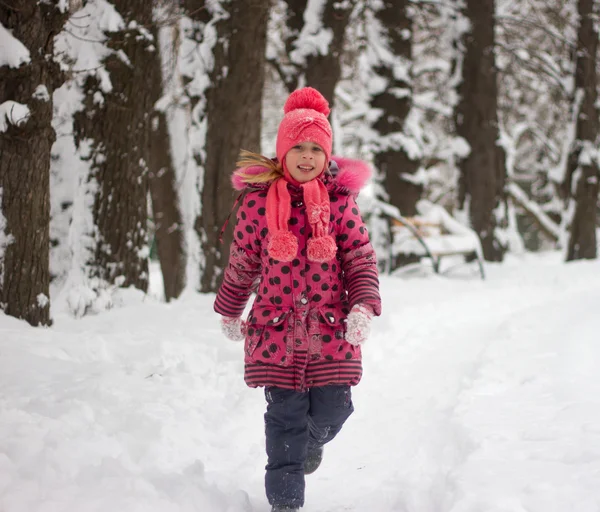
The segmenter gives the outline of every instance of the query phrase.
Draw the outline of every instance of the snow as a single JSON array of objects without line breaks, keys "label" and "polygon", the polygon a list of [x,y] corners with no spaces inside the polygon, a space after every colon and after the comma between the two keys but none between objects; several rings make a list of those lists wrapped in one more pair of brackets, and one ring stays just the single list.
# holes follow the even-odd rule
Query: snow
[{"label": "snow", "polygon": [[[522,122],[508,128],[500,127],[499,134],[498,145],[504,149],[505,158],[506,178],[508,182],[508,187],[514,183],[517,146],[519,140],[527,130],[527,123]],[[525,246],[523,238],[518,229],[518,216],[513,194],[511,198],[503,207],[507,224],[505,228],[496,228],[501,237],[505,239],[509,251],[515,254],[522,254],[525,250]],[[497,219],[500,212],[500,204],[496,209]]]},{"label": "snow", "polygon": [[[374,320],[371,339],[364,346],[365,377],[354,390],[356,412],[326,451],[318,476],[307,477],[306,512],[480,512],[532,512],[597,511],[600,506],[600,390],[597,306],[600,300],[600,261],[561,264],[561,254],[509,258],[504,264],[488,264],[487,280],[434,277],[414,279],[381,276],[384,315]],[[138,291],[120,290],[120,307],[76,320],[64,310],[53,310],[54,327],[39,330],[0,314],[0,509],[4,512],[136,511],[269,512],[263,489],[264,448],[263,417],[265,404],[262,391],[245,388],[241,344],[227,341],[220,333],[217,315],[212,312],[212,296],[189,293],[168,305]],[[161,290],[155,267],[151,281],[153,290]]]},{"label": "snow", "polygon": [[6,29],[2,23],[0,23],[0,67],[7,66],[14,68],[18,68],[23,64],[28,64],[30,61],[30,53],[23,43],[14,37],[9,30]]},{"label": "snow", "polygon": [[3,282],[3,268],[4,257],[6,249],[14,240],[13,236],[6,232],[7,225],[7,221],[2,212],[3,189],[0,186],[0,282]]},{"label": "snow", "polygon": [[[89,172],[90,141],[81,141],[81,151],[77,150],[73,134],[73,114],[83,108],[82,102],[83,94],[75,80],[68,80],[53,92],[53,114],[52,125],[57,135],[52,150],[50,181],[51,190],[50,201],[51,210],[50,231],[51,246],[50,251],[51,295],[52,300],[56,300],[62,287],[69,279],[69,275],[75,273],[81,277],[87,260],[77,258],[82,252],[81,244],[90,249],[89,232],[75,231],[83,226],[82,218],[91,222],[91,203],[88,202],[89,210],[79,209],[79,217],[73,218],[73,205],[84,201],[83,197],[78,197],[79,182],[85,183]],[[81,158],[81,154],[87,156],[87,161]]]},{"label": "snow", "polygon": [[21,126],[28,121],[30,115],[30,111],[27,105],[26,105],[10,100],[0,103],[0,133],[6,132],[8,129],[10,124],[17,126]]},{"label": "snow", "polygon": [[75,74],[76,79],[81,86],[88,75],[95,75],[103,92],[112,92],[112,83],[108,72],[104,66],[103,62],[113,51],[106,46],[107,34],[125,29],[125,22],[112,4],[106,0],[90,0],[83,8],[74,13],[67,23],[66,28],[58,34],[55,40],[55,58],[61,65],[64,70]]},{"label": "snow", "polygon": [[35,100],[46,102],[50,101],[50,96],[48,90],[46,86],[42,84],[41,84],[36,87],[36,88],[32,96]]}]

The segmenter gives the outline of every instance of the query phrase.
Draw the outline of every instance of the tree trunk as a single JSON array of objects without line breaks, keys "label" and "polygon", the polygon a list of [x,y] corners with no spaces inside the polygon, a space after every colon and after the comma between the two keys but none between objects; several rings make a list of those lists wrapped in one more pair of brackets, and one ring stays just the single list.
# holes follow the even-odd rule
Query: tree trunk
[{"label": "tree trunk", "polygon": [[152,128],[149,166],[150,170],[150,190],[158,256],[160,263],[164,286],[164,293],[166,301],[179,297],[186,284],[186,256],[184,248],[184,235],[179,203],[175,173],[172,162],[169,136],[166,124],[166,117],[164,113],[155,111],[152,116]]},{"label": "tree trunk", "polygon": [[[389,202],[400,210],[403,216],[413,216],[417,214],[416,205],[423,192],[423,186],[410,178],[418,171],[420,162],[415,155],[411,155],[405,146],[397,148],[395,144],[377,143],[397,133],[407,140],[410,136],[406,131],[406,122],[413,105],[412,84],[410,80],[412,64],[412,22],[408,15],[409,0],[388,0],[382,3],[382,8],[374,12],[381,29],[380,39],[386,42],[394,58],[387,60],[380,60],[372,71],[387,84],[384,90],[374,95],[371,101],[371,108],[380,110],[381,114],[373,125],[378,137],[374,154],[374,162],[382,177],[382,184],[389,197]],[[407,67],[407,72],[398,77],[397,69],[401,66]],[[398,91],[403,91],[402,95],[398,96]]]},{"label": "tree trunk", "polygon": [[[168,303],[171,299],[179,297],[186,284],[186,256],[184,248],[184,232],[182,218],[179,206],[179,199],[176,176],[171,151],[171,147],[166,116],[162,111],[154,110],[151,119],[150,148],[148,165],[150,170],[149,181],[157,249],[163,278],[165,299]],[[159,52],[154,52],[154,57],[149,65],[155,68],[150,74],[154,80],[152,84],[152,100],[155,104],[161,97],[163,93],[163,82],[161,58]],[[154,27],[153,34],[157,49],[159,47],[158,30]]]},{"label": "tree trunk", "polygon": [[91,179],[96,181],[97,189],[93,209],[94,223],[96,227],[95,256],[91,266],[91,275],[108,283],[126,287],[133,286],[146,292],[148,284],[148,246],[147,227],[148,163],[150,132],[150,117],[153,110],[152,88],[147,86],[155,81],[156,66],[151,65],[157,57],[156,42],[130,22],[136,21],[137,26],[148,27],[152,25],[152,3],[145,0],[114,0],[113,3],[129,28],[112,34],[107,46],[118,52],[110,55],[105,62],[112,86],[111,91],[102,90],[96,77],[87,78],[85,90],[85,110],[75,117],[75,133],[78,144],[87,138],[90,142]]},{"label": "tree trunk", "polygon": [[504,190],[506,175],[503,151],[497,143],[499,137],[497,107],[497,81],[494,50],[495,10],[495,0],[467,0],[466,14],[472,29],[464,35],[464,54],[462,80],[458,90],[460,98],[456,111],[455,118],[457,133],[467,141],[471,149],[469,155],[460,162],[461,175],[459,200],[462,207],[468,206],[471,225],[480,238],[485,259],[489,261],[502,261],[504,250],[495,235],[497,224],[495,210],[500,201],[506,201]]},{"label": "tree trunk", "polygon": [[598,150],[599,140],[599,114],[597,106],[597,81],[596,76],[598,33],[594,26],[594,0],[578,0],[579,27],[578,34],[575,79],[576,95],[581,95],[581,101],[577,118],[576,139],[568,158],[569,164],[567,171],[566,188],[575,202],[575,210],[571,225],[567,254],[567,261],[581,259],[595,259],[597,255],[597,246],[596,229],[598,224],[597,213],[600,173]]},{"label": "tree trunk", "polygon": [[266,32],[269,4],[263,0],[246,0],[227,5],[230,17],[217,23],[219,39],[215,49],[215,60],[211,87],[207,92],[207,112],[206,155],[202,194],[202,212],[196,223],[196,229],[201,240],[204,260],[200,288],[201,292],[215,292],[218,287],[218,281],[228,261],[229,245],[232,239],[231,230],[226,231],[223,243],[219,243],[219,232],[231,210],[234,196],[231,189],[230,177],[241,148],[260,152],[261,102],[264,79]]},{"label": "tree trunk", "polygon": [[[330,107],[334,107],[334,92],[341,75],[341,59],[344,49],[345,35],[351,14],[356,4],[356,0],[341,2],[337,0],[326,0],[322,11],[322,29],[331,31],[332,38],[324,55],[314,50],[304,58],[302,62],[293,64],[290,69],[285,70],[279,66],[278,71],[286,87],[290,93],[297,88],[303,80],[307,86],[317,88],[329,102]],[[288,34],[285,43],[286,50],[289,57],[297,48],[297,44],[304,25],[304,13],[307,7],[307,0],[286,0],[288,16],[287,20]],[[273,62],[277,69],[279,64]]]},{"label": "tree trunk", "polygon": [[[61,29],[66,19],[53,2],[47,4],[22,0],[5,0],[0,3],[0,23],[29,50],[31,61],[17,68],[0,67],[0,102],[13,101],[27,106],[31,115],[25,119],[14,119],[15,124],[9,124],[7,130],[0,133],[0,225],[4,216],[4,234],[0,232],[0,307],[6,314],[23,319],[33,325],[50,325],[49,276],[49,237],[50,203],[49,199],[50,153],[56,135],[51,125],[53,105],[52,94],[62,81],[58,65],[53,60],[54,37]],[[1,243],[4,235],[6,243]]]}]

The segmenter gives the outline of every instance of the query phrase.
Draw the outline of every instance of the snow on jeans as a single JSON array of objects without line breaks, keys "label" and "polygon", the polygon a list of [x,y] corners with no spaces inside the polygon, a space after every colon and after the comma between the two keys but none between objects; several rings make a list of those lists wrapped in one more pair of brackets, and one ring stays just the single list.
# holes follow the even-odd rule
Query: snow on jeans
[{"label": "snow on jeans", "polygon": [[351,390],[349,386],[341,385],[319,386],[303,392],[273,387],[264,388],[267,401],[267,410],[265,415],[266,448],[268,459],[266,469],[265,484],[268,501],[272,505],[294,506],[298,507],[304,505],[304,464],[309,446],[324,445],[335,437],[354,410],[351,398]]}]

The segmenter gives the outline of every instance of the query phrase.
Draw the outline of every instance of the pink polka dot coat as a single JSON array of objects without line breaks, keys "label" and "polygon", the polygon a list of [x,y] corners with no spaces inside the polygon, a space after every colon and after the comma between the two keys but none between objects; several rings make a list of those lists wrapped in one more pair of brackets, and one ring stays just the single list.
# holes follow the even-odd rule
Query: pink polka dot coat
[{"label": "pink polka dot coat", "polygon": [[[247,334],[245,340],[245,381],[250,387],[273,386],[301,391],[311,387],[334,384],[356,385],[362,377],[361,348],[350,345],[344,340],[346,316],[355,303],[369,304],[378,316],[381,310],[376,257],[360,214],[355,198],[369,176],[369,168],[365,163],[333,156],[330,170],[323,179],[330,196],[330,213],[329,233],[336,241],[337,249],[336,258],[324,263],[309,261],[306,256],[306,244],[311,235],[301,190],[289,184],[292,206],[289,229],[298,239],[298,252],[291,262],[281,262],[270,258],[267,249],[269,235],[265,213],[268,184],[249,186],[238,212],[229,261],[214,306],[215,312],[228,317],[240,317],[252,293],[255,299],[247,319]],[[235,188],[245,188],[244,184],[234,175],[233,181]],[[261,172],[261,168],[250,168],[245,172]]]}]

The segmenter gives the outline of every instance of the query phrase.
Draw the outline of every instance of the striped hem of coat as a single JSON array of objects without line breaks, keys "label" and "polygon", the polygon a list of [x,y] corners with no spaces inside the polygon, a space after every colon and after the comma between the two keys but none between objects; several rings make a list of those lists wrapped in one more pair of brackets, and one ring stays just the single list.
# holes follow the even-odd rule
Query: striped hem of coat
[{"label": "striped hem of coat", "polygon": [[286,389],[304,390],[308,388],[330,385],[356,385],[360,382],[362,375],[362,364],[360,360],[342,360],[338,361],[311,362],[306,369],[294,366],[286,367],[265,364],[249,363],[245,364],[245,371],[244,380],[249,387],[275,386]]}]

